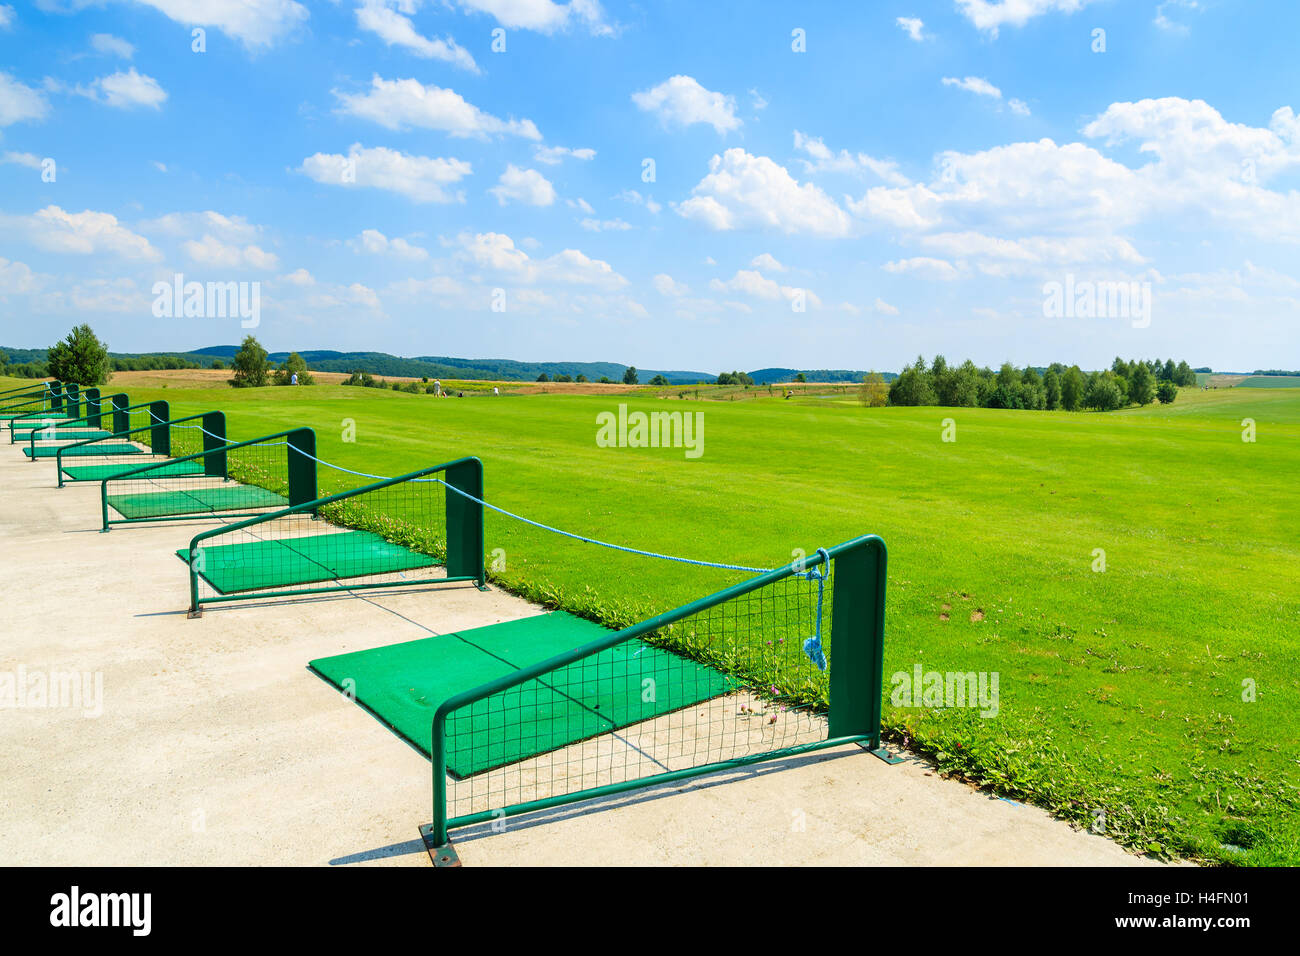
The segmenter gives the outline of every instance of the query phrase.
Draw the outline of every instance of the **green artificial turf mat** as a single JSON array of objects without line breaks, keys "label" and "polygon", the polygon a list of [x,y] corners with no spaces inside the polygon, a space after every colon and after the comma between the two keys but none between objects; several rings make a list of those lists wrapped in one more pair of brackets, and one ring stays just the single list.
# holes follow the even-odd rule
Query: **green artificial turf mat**
[{"label": "green artificial turf mat", "polygon": [[[366,530],[343,532],[203,547],[203,570],[199,573],[220,594],[232,594],[253,590],[350,578],[435,566],[441,563],[429,556],[413,552]],[[188,564],[188,548],[175,553]]]},{"label": "green artificial turf mat", "polygon": [[[724,694],[738,685],[718,671],[632,639],[455,713],[448,722],[448,770],[460,778],[522,760]],[[313,661],[309,666],[340,688],[347,686],[357,701],[428,756],[434,710],[447,698],[611,634],[609,630],[561,611]],[[654,680],[654,695],[645,695],[646,679]]]},{"label": "green artificial turf mat", "polygon": [[[100,481],[129,473],[146,466],[145,461],[107,465],[90,465],[66,467],[62,470],[68,480],[77,481]],[[171,463],[152,468],[138,476],[142,478],[156,478],[203,475],[203,464],[199,461]]]},{"label": "green artificial turf mat", "polygon": [[125,518],[134,519],[258,508],[288,507],[288,499],[263,488],[232,483],[219,487],[114,495],[108,496],[108,503]]},{"label": "green artificial turf mat", "polygon": [[137,446],[123,443],[102,444],[90,445],[73,449],[66,446],[43,446],[34,448],[26,447],[22,450],[28,457],[41,458],[54,458],[60,450],[64,450],[64,458],[73,457],[91,457],[133,455],[144,454],[143,450]]}]

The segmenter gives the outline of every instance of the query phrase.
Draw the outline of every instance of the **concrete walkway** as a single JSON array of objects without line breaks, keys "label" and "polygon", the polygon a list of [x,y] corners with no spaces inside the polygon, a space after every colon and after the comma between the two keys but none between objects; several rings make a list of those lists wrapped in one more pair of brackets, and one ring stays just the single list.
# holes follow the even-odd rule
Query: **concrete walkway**
[{"label": "concrete walkway", "polygon": [[[9,864],[79,865],[430,864],[416,828],[431,819],[429,761],[305,668],[310,659],[541,613],[540,609],[510,595],[461,587],[219,607],[187,621],[187,574],[174,554],[204,522],[122,527],[100,534],[97,484],[55,489],[52,462],[29,463],[15,446],[0,445],[0,581],[6,610],[0,622],[0,674],[89,673],[91,692],[79,707],[30,706],[0,709],[0,747],[6,766],[0,793],[0,845]],[[892,767],[852,747],[508,821],[504,833],[485,825],[454,835],[465,865],[555,864],[1132,865],[1147,863],[1100,837],[1077,831],[1032,807],[997,799],[937,776],[920,760]],[[96,674],[102,681],[102,708],[94,706]]]}]

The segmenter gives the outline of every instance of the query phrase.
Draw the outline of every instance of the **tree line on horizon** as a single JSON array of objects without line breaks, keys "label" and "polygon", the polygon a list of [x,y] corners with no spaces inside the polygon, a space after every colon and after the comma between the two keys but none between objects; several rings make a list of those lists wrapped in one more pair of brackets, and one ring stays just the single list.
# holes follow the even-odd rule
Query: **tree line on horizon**
[{"label": "tree line on horizon", "polygon": [[1108,412],[1128,405],[1146,405],[1156,401],[1167,404],[1176,400],[1178,388],[1197,384],[1196,372],[1184,361],[1175,364],[1173,360],[1125,360],[1117,356],[1109,369],[1085,373],[1077,365],[1051,364],[1041,374],[1032,365],[1021,369],[1006,361],[996,373],[988,367],[980,368],[968,359],[959,366],[950,366],[942,355],[938,355],[928,364],[922,355],[905,367],[892,384],[886,385],[879,373],[870,373],[859,388],[859,400],[866,406],[934,406],[1075,411],[1089,409]]},{"label": "tree line on horizon", "polygon": [[[1117,357],[1109,369],[1085,373],[1077,366],[1054,363],[1041,371],[1031,366],[1020,370],[1008,361],[996,372],[967,360],[959,366],[950,366],[941,354],[929,363],[921,355],[890,383],[880,372],[868,373],[858,391],[863,405],[978,407],[1041,410],[1111,410],[1126,406],[1175,401],[1178,388],[1197,384],[1197,373],[1209,368],[1192,369],[1186,361],[1127,360]],[[47,350],[44,362],[9,363],[7,354],[0,352],[0,374],[34,378],[50,377],[87,386],[104,385],[115,371],[202,367],[179,356],[166,354],[114,358],[88,324],[81,324]],[[301,385],[315,384],[307,363],[294,351],[276,369],[256,337],[249,334],[231,359],[231,386],[291,385],[295,373]],[[722,372],[716,384],[752,385],[754,381],[746,372]],[[388,385],[358,370],[344,385]],[[623,384],[639,384],[634,365],[623,374]],[[574,380],[564,373],[551,378],[544,373],[536,380],[562,382]],[[655,375],[649,385],[669,384],[662,375]],[[211,368],[225,368],[220,359],[213,359]],[[1254,374],[1291,374],[1274,369]],[[578,374],[575,381],[586,382],[586,376]]]}]

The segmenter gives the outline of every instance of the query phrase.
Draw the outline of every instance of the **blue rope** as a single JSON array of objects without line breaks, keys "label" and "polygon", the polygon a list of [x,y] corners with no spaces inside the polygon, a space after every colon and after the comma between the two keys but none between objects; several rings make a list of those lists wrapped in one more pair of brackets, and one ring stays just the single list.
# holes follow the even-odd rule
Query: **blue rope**
[{"label": "blue rope", "polygon": [[[476,497],[438,478],[412,479],[420,483],[438,483],[462,496],[504,516],[531,526],[575,540],[621,552],[696,566],[758,574],[766,573],[773,569],[752,567],[693,559],[632,548],[573,533],[515,514]],[[352,470],[318,458],[285,442],[277,442],[276,445],[287,444],[289,448],[319,464],[353,476],[383,481],[392,477],[370,474]],[[213,435],[201,426],[181,426],[197,428],[212,437],[227,440],[221,436]],[[817,552],[823,555],[829,567],[829,556],[823,548]],[[819,592],[818,634],[820,634],[820,590]],[[804,575],[810,579],[817,577],[812,571]]]},{"label": "blue rope", "polygon": [[[540,529],[579,541],[626,553],[676,562],[696,566],[758,574],[765,573],[771,569],[751,567],[692,559],[636,549],[576,534],[523,517],[491,504],[437,478],[412,479],[416,482],[438,483],[462,496],[504,516]],[[389,480],[386,476],[375,475],[354,471],[317,458],[290,445],[291,449],[318,463],[351,475],[378,480]]]},{"label": "blue rope", "polygon": [[830,565],[830,557],[825,548],[818,548],[817,553],[823,558],[823,563],[805,572],[804,577],[809,580],[816,580],[818,584],[818,598],[815,634],[803,641],[802,650],[819,669],[825,671],[827,664],[821,638],[825,581],[828,577]]},{"label": "blue rope", "polygon": [[431,479],[468,499],[505,516],[543,530],[586,543],[592,544],[622,552],[697,566],[759,574],[766,573],[773,569],[757,568],[692,559],[636,549],[603,541],[569,532],[514,514],[480,499],[440,479]]}]

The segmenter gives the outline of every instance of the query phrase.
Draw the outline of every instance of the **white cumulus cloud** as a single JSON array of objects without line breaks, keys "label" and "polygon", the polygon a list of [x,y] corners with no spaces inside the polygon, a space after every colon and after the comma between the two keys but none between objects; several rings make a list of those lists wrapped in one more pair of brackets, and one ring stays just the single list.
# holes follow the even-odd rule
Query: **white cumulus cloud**
[{"label": "white cumulus cloud", "polygon": [[534,206],[548,206],[555,202],[556,194],[553,185],[536,170],[520,168],[512,164],[508,164],[507,168],[500,176],[498,185],[489,190],[503,206],[512,201]]},{"label": "white cumulus cloud", "polygon": [[450,37],[430,39],[420,34],[407,14],[419,10],[419,0],[363,0],[356,10],[357,26],[378,36],[389,46],[398,46],[420,57],[444,61],[477,74],[479,69],[471,54]]},{"label": "white cumulus cloud", "polygon": [[28,86],[17,80],[9,74],[0,71],[0,127],[8,126],[21,121],[42,119],[49,111],[49,104],[41,92]]},{"label": "white cumulus cloud", "polygon": [[678,214],[721,231],[750,227],[774,228],[786,233],[841,238],[850,233],[850,216],[818,187],[810,183],[801,184],[782,166],[767,157],[751,155],[741,148],[733,148],[711,159],[708,174],[694,187],[692,197],[676,205]]},{"label": "white cumulus cloud", "polygon": [[468,162],[452,158],[435,158],[411,155],[383,147],[365,148],[355,143],[347,155],[318,153],[305,159],[298,170],[318,182],[348,188],[378,188],[398,193],[419,202],[449,203],[463,201],[463,192],[449,189],[473,171]]},{"label": "white cumulus cloud", "polygon": [[483,139],[499,135],[514,135],[533,140],[543,138],[532,120],[503,120],[478,109],[452,90],[431,85],[427,86],[414,79],[388,80],[374,74],[369,92],[353,94],[334,91],[343,113],[372,121],[388,129],[421,128],[445,132],[454,137],[471,137]]},{"label": "white cumulus cloud", "polygon": [[896,18],[896,24],[907,33],[913,41],[921,42],[925,37],[923,30],[924,26],[923,21],[918,18],[901,17]]},{"label": "white cumulus cloud", "polygon": [[138,73],[133,66],[129,71],[115,73],[95,80],[88,86],[77,86],[76,93],[119,109],[146,108],[159,109],[169,95],[153,77]]},{"label": "white cumulus cloud", "polygon": [[614,29],[605,19],[603,10],[598,0],[572,0],[568,3],[558,3],[551,0],[459,0],[460,6],[469,11],[491,14],[503,27],[525,29],[547,34],[554,33],[576,23],[584,25],[592,34],[600,36],[613,35]]},{"label": "white cumulus cloud", "polygon": [[632,94],[632,100],[641,110],[655,114],[667,125],[688,126],[699,122],[711,125],[720,134],[739,128],[743,122],[737,117],[734,97],[707,90],[691,76],[675,75],[654,87]]},{"label": "white cumulus cloud", "polygon": [[268,48],[289,34],[310,17],[307,8],[294,0],[136,0],[136,2],[154,8],[176,22],[189,26],[211,27],[239,41],[250,51],[259,51]]},{"label": "white cumulus cloud", "polygon": [[85,210],[79,213],[70,213],[56,205],[50,205],[21,220],[31,239],[39,248],[62,253],[87,254],[107,253],[130,259],[156,261],[162,259],[161,255],[144,236],[139,235],[120,223],[112,214],[90,210]]}]

